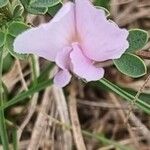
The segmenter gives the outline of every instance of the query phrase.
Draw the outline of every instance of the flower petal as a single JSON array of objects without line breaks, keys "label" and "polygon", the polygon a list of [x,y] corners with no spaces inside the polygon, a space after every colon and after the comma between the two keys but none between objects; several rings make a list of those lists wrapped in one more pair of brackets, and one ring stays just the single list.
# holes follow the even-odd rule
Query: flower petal
[{"label": "flower petal", "polygon": [[93,81],[101,79],[104,75],[104,69],[102,68],[96,68],[92,63],[92,61],[85,57],[80,48],[77,44],[73,44],[73,50],[70,54],[71,62],[72,62],[73,72],[80,77],[86,79],[88,81]]},{"label": "flower petal", "polygon": [[54,84],[58,86],[59,87],[64,87],[65,86],[70,82],[71,78],[71,74],[66,70],[61,70],[57,72],[54,78]]},{"label": "flower petal", "polygon": [[72,49],[71,47],[66,47],[64,48],[62,49],[64,50],[59,51],[57,54],[55,61],[56,63],[60,68],[65,70],[65,69],[69,70],[70,66],[70,53]]},{"label": "flower petal", "polygon": [[15,39],[14,46],[15,51],[19,53],[32,53],[45,58],[49,60],[54,61],[55,58],[58,51],[62,50],[64,46],[68,46],[70,41],[70,40],[74,34],[75,30],[74,23],[74,4],[71,2],[67,2],[60,10],[52,20],[48,23],[41,25],[38,27],[30,29],[21,34]]},{"label": "flower petal", "polygon": [[128,35],[128,31],[124,29],[120,29],[115,23],[108,20],[107,19],[103,10],[97,9],[93,6],[89,0],[76,0],[76,15],[77,29],[81,42],[83,49],[84,52],[87,57],[96,61],[104,61],[110,59],[116,59],[120,57],[125,51],[128,47],[129,45],[127,39]]}]

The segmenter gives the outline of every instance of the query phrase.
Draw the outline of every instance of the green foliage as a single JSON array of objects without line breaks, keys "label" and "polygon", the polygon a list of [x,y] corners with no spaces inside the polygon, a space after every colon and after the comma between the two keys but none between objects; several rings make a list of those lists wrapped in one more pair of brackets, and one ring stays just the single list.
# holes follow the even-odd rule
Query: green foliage
[{"label": "green foliage", "polygon": [[59,10],[62,6],[62,3],[59,3],[56,5],[48,8],[48,13],[52,16],[54,16]]},{"label": "green foliage", "polygon": [[5,7],[3,6],[7,5],[8,1],[9,0],[0,0],[0,8]]},{"label": "green foliage", "polygon": [[116,150],[133,150],[133,149],[129,147],[116,142],[113,140],[107,139],[104,135],[95,133],[91,133],[87,131],[83,130],[82,129],[82,133],[86,136],[91,138],[96,139],[101,142],[105,145],[113,145],[114,146]]},{"label": "green foliage", "polygon": [[36,7],[27,6],[26,9],[29,13],[38,15],[41,14],[45,14],[47,12],[48,8],[46,7],[42,7],[34,8]]},{"label": "green foliage", "polygon": [[51,7],[56,5],[61,1],[59,0],[31,0],[29,4],[31,5],[29,6],[36,7]]},{"label": "green foliage", "polygon": [[28,0],[20,0],[26,11],[32,14],[37,14],[35,15],[44,14],[47,12],[48,8],[46,7],[34,7],[29,4],[31,2]]},{"label": "green foliage", "polygon": [[17,130],[18,129],[14,128],[12,130],[12,136],[13,144],[13,148],[14,150],[18,150],[18,143],[17,134]]},{"label": "green foliage", "polygon": [[12,12],[13,20],[12,18],[13,21],[19,19],[17,18],[22,18],[23,17],[23,13],[24,9],[20,1],[21,0],[13,0],[11,4],[12,6]]},{"label": "green foliage", "polygon": [[[142,93],[139,95],[139,99],[140,99],[149,105],[150,105],[150,101],[149,99],[150,97],[150,92],[149,94],[147,93]],[[132,95],[136,96],[137,92],[137,91],[132,90],[134,89],[124,88],[120,86],[120,88],[121,88]],[[118,86],[119,86],[119,85],[118,84]]]},{"label": "green foliage", "polygon": [[37,80],[39,83],[46,79],[50,78],[49,77],[50,72],[54,66],[54,64],[52,63],[48,63],[44,69],[42,70],[41,71],[41,72],[38,78],[37,79]]},{"label": "green foliage", "polygon": [[109,10],[109,6],[110,0],[94,0],[94,5],[96,6],[100,6],[105,8]]},{"label": "green foliage", "polygon": [[[132,93],[122,88],[115,84],[114,84],[106,79],[104,78],[99,81],[95,82],[95,84],[94,85],[104,89],[105,87],[105,89],[113,92],[117,94],[123,98],[123,99],[129,101],[127,102],[131,102],[135,99],[135,95],[137,94],[133,93]],[[142,97],[144,96],[141,96],[137,98],[135,104],[138,108],[149,114],[150,114],[150,105],[146,100],[145,102],[145,98]],[[150,96],[149,94],[148,96]]]},{"label": "green foliage", "polygon": [[148,41],[148,33],[146,31],[139,29],[133,29],[129,31],[128,42],[129,40],[129,49],[128,47],[127,52],[135,52],[139,50],[145,46],[145,45]]},{"label": "green foliage", "polygon": [[22,22],[16,21],[15,21],[11,23],[8,28],[8,33],[11,35],[15,37],[26,30],[29,29],[29,26]]},{"label": "green foliage", "polygon": [[6,48],[10,54],[16,58],[25,60],[26,58],[27,60],[28,55],[22,54],[21,54],[14,52],[13,45],[14,39],[16,39],[12,36],[8,34],[6,38]]},{"label": "green foliage", "polygon": [[7,28],[8,24],[13,21],[18,20],[18,21],[20,20],[24,21],[22,14],[23,14],[23,10],[24,10],[22,5],[19,0],[13,0],[13,1],[9,3],[4,7],[0,9],[1,13],[0,14],[0,27],[5,28],[3,27]]},{"label": "green foliage", "polygon": [[146,74],[146,67],[143,60],[137,56],[129,53],[125,53],[125,55],[124,53],[120,59],[114,60],[114,63],[118,70],[124,74],[135,78],[140,77]]},{"label": "green foliage", "polygon": [[32,85],[29,89],[28,91],[25,91],[17,95],[9,101],[5,103],[2,107],[0,107],[1,109],[5,109],[13,105],[18,103],[19,102],[20,102],[25,99],[37,92],[38,92],[53,84],[53,80],[51,79],[44,81],[37,84],[36,83],[36,87],[34,83]]},{"label": "green foliage", "polygon": [[[60,6],[60,4],[61,0],[21,0],[21,2],[26,10],[28,12],[34,14],[45,14],[48,10],[49,7],[49,11],[53,14],[56,13]],[[50,6],[51,7],[55,6],[55,5],[57,6],[51,10]]]},{"label": "green foliage", "polygon": [[1,135],[0,133],[2,143],[4,150],[9,150],[8,146],[9,144],[8,139],[6,126],[5,121],[4,110],[0,109],[0,131]]},{"label": "green foliage", "polygon": [[20,59],[26,59],[27,57],[28,56],[23,54],[19,54],[15,52],[14,52],[13,48],[13,44],[15,37],[29,28],[29,26],[22,22],[16,21],[14,21],[8,24],[8,29],[5,30],[6,33],[5,34],[2,32],[0,32],[0,47],[4,45],[4,49],[6,50],[13,56]]},{"label": "green foliage", "polygon": [[5,33],[1,31],[0,32],[0,47],[2,47],[4,45],[5,41]]},{"label": "green foliage", "polygon": [[5,73],[9,71],[13,64],[14,60],[12,56],[8,53],[7,54],[4,58],[3,61],[4,64],[3,69],[3,73]]},{"label": "green foliage", "polygon": [[[0,108],[0,137],[2,142],[3,148],[5,150],[9,150],[9,142],[7,132],[6,124],[5,120],[4,109],[2,108]],[[3,61],[3,53],[4,49],[3,48],[0,52],[0,106],[3,106],[4,102],[3,92],[4,92],[3,88],[2,77]]]},{"label": "green foliage", "polygon": [[23,5],[16,5],[14,8],[13,12],[13,16],[15,19],[22,16],[24,10],[22,6]]}]

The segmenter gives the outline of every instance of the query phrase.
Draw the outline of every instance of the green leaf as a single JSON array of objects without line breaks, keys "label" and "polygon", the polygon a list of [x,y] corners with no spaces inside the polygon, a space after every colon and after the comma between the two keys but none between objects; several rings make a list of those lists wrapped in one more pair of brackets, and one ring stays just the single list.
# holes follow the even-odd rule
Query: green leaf
[{"label": "green leaf", "polygon": [[148,33],[146,31],[139,29],[132,29],[134,30],[130,30],[129,33],[128,39],[129,43],[129,49],[128,47],[127,52],[135,52],[139,50],[145,46],[148,41]]},{"label": "green leaf", "polygon": [[127,146],[123,145],[122,145],[119,143],[113,140],[111,140],[105,137],[104,135],[95,133],[90,133],[89,131],[83,130],[82,131],[82,132],[84,135],[93,139],[95,139],[103,143],[103,144],[108,146],[109,145],[113,145],[114,146],[116,150],[133,150],[133,149]]},{"label": "green leaf", "polygon": [[28,26],[22,22],[17,21],[13,21],[10,25],[9,23],[8,32],[8,33],[6,37],[6,42],[5,46],[7,50],[8,50],[11,55],[17,58],[25,60],[28,56],[28,55],[23,54],[19,54],[14,51],[13,47],[13,43],[16,36],[29,28],[29,26]]},{"label": "green leaf", "polygon": [[32,14],[38,15],[45,14],[47,12],[48,8],[46,7],[41,8],[43,7],[39,8],[41,7],[29,7],[31,6],[27,7],[27,11]]},{"label": "green leaf", "polygon": [[38,83],[39,83],[49,78],[49,77],[50,72],[54,66],[54,64],[52,63],[48,63],[45,68],[44,67],[42,71],[41,69],[41,72],[38,78],[37,79]]},{"label": "green leaf", "polygon": [[18,150],[18,143],[17,134],[17,130],[18,129],[14,128],[12,130],[12,134],[13,148],[14,150]]},{"label": "green leaf", "polygon": [[17,18],[22,16],[24,9],[20,1],[21,0],[13,0],[11,3],[12,8],[13,20]]},{"label": "green leaf", "polygon": [[0,8],[5,7],[3,6],[7,5],[8,1],[9,0],[0,0]]},{"label": "green leaf", "polygon": [[46,7],[35,7],[29,6],[29,0],[20,0],[26,11],[32,14],[38,15],[41,14],[45,14],[47,12],[48,8]]},{"label": "green leaf", "polygon": [[21,16],[24,10],[22,6],[20,5],[16,5],[13,11],[13,17],[16,18]]},{"label": "green leaf", "polygon": [[[8,51],[6,50],[3,51],[3,59],[5,59],[6,56],[8,55]],[[5,43],[3,47],[0,47],[0,51],[3,50],[3,48],[5,48]],[[6,42],[5,42],[6,43]]]},{"label": "green leaf", "polygon": [[5,33],[1,31],[0,32],[0,47],[2,47],[4,45],[5,41]]},{"label": "green leaf", "polygon": [[15,38],[12,36],[8,34],[6,38],[6,45],[5,46],[9,53],[13,56],[19,59],[25,60],[26,58],[27,60],[28,55],[23,54],[19,54],[14,51],[13,47],[13,43]]},{"label": "green leaf", "polygon": [[61,2],[60,4],[59,2],[58,4],[52,7],[49,7],[48,9],[48,13],[52,16],[54,16],[62,6]]},{"label": "green leaf", "polygon": [[59,1],[61,0],[31,0],[30,2],[30,6],[35,7],[51,7],[56,5],[61,2]]},{"label": "green leaf", "polygon": [[8,28],[8,33],[13,36],[15,37],[29,28],[30,27],[22,22],[16,21],[15,21],[11,23]]},{"label": "green leaf", "polygon": [[3,62],[5,65],[3,67],[3,73],[5,73],[9,71],[12,66],[14,62],[14,59],[8,52],[7,55],[4,57]]},{"label": "green leaf", "polygon": [[46,88],[47,87],[52,85],[53,84],[53,80],[51,79],[44,81],[40,83],[36,84],[36,86],[34,86],[35,85],[34,83],[32,84],[33,86],[31,86],[28,91],[25,91],[17,95],[9,101],[4,104],[4,105],[0,107],[0,109],[5,109],[13,105],[18,103],[19,102],[20,102],[25,99],[37,92],[38,92]]},{"label": "green leaf", "polygon": [[95,6],[99,6],[103,7],[107,9],[109,9],[109,6],[110,0],[94,0],[94,4]]},{"label": "green leaf", "polygon": [[[130,102],[132,102],[135,98],[135,94],[133,94],[127,93],[129,92],[120,87],[115,84],[114,84],[106,79],[104,78],[99,81],[95,82],[96,83],[95,85],[101,88],[102,86],[102,88],[106,87],[107,89],[112,91],[120,96],[124,99]],[[145,112],[149,114],[150,114],[150,104],[146,102],[145,103],[143,99],[141,99],[142,97],[138,98],[137,97],[135,104],[141,109]]]},{"label": "green leaf", "polygon": [[143,60],[137,56],[129,53],[126,53],[122,55],[122,57],[116,60],[114,60],[114,63],[118,70],[124,74],[135,78],[140,77],[144,75],[145,75],[147,70]]},{"label": "green leaf", "polygon": [[[146,93],[141,93],[139,97],[139,99],[140,99],[149,105],[150,105],[150,101],[149,97],[150,99],[150,94]],[[135,96],[136,96],[136,95],[138,91],[136,91],[132,89],[122,87],[118,85],[119,87],[125,90],[129,93]]]}]

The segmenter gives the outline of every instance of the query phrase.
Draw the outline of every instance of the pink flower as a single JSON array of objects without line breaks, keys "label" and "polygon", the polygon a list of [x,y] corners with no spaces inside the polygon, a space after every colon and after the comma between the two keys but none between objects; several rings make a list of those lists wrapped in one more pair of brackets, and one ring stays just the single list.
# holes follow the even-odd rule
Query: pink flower
[{"label": "pink flower", "polygon": [[73,74],[88,81],[93,81],[101,79],[104,75],[104,68],[97,68],[93,63],[114,59],[120,58],[121,56],[129,46],[127,39],[128,35],[128,31],[124,29],[120,29],[115,23],[107,19],[103,10],[97,9],[93,6],[89,0],[75,0],[75,3],[69,2],[63,5],[63,6],[53,19],[47,24],[43,24],[38,27],[30,29],[21,34],[15,39],[14,46],[15,51],[19,53],[31,53],[43,57],[48,60],[55,62],[59,68],[54,78],[54,83],[61,87],[65,86],[70,82],[72,74]]}]

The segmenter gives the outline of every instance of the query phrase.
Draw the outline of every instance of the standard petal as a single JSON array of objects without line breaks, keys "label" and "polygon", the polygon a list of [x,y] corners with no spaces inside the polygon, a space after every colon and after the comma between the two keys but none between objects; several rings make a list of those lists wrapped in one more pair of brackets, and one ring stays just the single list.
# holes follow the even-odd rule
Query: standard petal
[{"label": "standard petal", "polygon": [[55,58],[58,51],[62,50],[63,48],[64,47],[69,45],[70,41],[73,36],[75,31],[74,22],[74,4],[71,2],[67,2],[60,10],[56,15],[49,23],[43,24],[38,27],[30,29],[21,34],[15,39],[14,44],[14,48],[16,52],[21,53],[32,53],[45,58],[49,60],[54,61]]},{"label": "standard petal", "polygon": [[66,47],[64,48],[62,49],[64,50],[59,51],[57,54],[55,61],[56,63],[60,68],[65,70],[65,69],[69,70],[70,66],[70,53],[72,49],[72,47]]},{"label": "standard petal", "polygon": [[71,78],[71,74],[66,70],[61,70],[57,72],[54,78],[54,84],[59,87],[64,87],[65,86],[70,82]]},{"label": "standard petal", "polygon": [[88,81],[93,81],[101,79],[104,75],[104,69],[102,68],[96,68],[92,63],[92,61],[87,58],[86,57],[82,52],[81,48],[76,44],[73,44],[73,50],[70,54],[71,61],[73,69],[72,67],[72,69],[75,74],[82,78],[86,79]]},{"label": "standard petal", "polygon": [[128,47],[129,45],[127,39],[128,35],[128,31],[124,29],[120,29],[115,23],[108,20],[107,19],[103,10],[97,9],[93,6],[89,0],[76,0],[76,8],[75,6],[76,13],[76,17],[77,31],[79,35],[80,39],[84,52],[87,57],[96,61],[103,61],[111,59],[116,59],[120,57],[125,51]]}]

